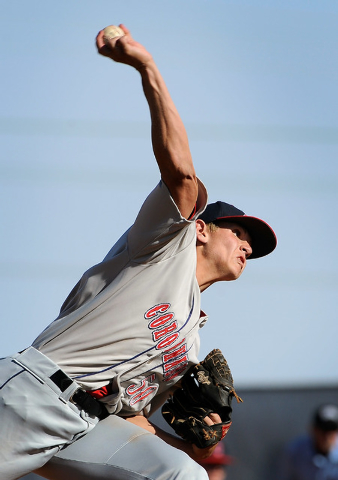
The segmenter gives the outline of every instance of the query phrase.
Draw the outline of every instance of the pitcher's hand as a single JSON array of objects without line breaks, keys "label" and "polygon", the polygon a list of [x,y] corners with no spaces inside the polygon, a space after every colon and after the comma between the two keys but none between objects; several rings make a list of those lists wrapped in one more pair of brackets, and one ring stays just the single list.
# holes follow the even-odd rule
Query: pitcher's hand
[{"label": "pitcher's hand", "polygon": [[103,29],[99,32],[96,38],[96,45],[99,53],[102,55],[110,58],[116,62],[127,64],[139,70],[143,66],[152,61],[152,56],[142,45],[133,39],[128,29],[122,24],[118,26],[124,31],[125,35],[121,37],[116,37],[108,41],[107,46],[103,38],[104,34]]}]

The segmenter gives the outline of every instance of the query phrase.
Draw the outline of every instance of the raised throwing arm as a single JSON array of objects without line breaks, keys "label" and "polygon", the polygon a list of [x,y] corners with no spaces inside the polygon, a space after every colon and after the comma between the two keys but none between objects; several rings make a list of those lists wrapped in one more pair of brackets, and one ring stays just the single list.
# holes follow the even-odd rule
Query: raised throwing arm
[{"label": "raised throwing arm", "polygon": [[152,139],[153,149],[160,171],[162,179],[167,186],[182,215],[187,218],[191,213],[196,203],[198,191],[197,181],[186,132],[184,125],[173,102],[163,79],[151,55],[144,47],[133,39],[129,31],[124,25],[120,25],[124,32],[124,36],[112,39],[107,46],[103,38],[103,31],[99,32],[96,42],[99,53],[112,59],[117,62],[123,63],[132,66],[140,72],[142,80],[143,90],[149,106],[152,125]]}]

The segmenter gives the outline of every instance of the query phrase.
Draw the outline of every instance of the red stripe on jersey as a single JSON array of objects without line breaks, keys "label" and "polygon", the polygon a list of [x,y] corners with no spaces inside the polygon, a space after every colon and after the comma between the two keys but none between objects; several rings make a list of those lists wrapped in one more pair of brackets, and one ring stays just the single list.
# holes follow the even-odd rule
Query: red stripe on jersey
[{"label": "red stripe on jersey", "polygon": [[197,209],[197,204],[196,202],[194,208],[192,212],[188,218],[189,221],[196,213]]},{"label": "red stripe on jersey", "polygon": [[104,386],[99,389],[92,391],[87,391],[87,393],[88,393],[95,398],[99,399],[111,394],[111,385],[109,384],[105,386]]}]

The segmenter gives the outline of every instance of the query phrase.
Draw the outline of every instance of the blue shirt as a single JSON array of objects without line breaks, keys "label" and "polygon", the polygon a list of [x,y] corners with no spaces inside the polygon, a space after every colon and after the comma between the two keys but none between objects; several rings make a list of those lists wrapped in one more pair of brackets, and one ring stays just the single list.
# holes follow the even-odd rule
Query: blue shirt
[{"label": "blue shirt", "polygon": [[338,480],[338,445],[330,452],[328,456],[325,456],[316,452],[314,446],[312,438],[309,436],[304,436],[296,439],[290,443],[286,450],[281,467],[281,472],[280,480]]}]

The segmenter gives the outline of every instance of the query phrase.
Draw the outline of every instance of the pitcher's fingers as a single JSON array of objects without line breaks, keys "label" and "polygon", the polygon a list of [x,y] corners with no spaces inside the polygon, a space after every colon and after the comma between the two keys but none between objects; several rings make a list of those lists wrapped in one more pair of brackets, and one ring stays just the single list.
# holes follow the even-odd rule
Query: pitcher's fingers
[{"label": "pitcher's fingers", "polygon": [[129,29],[123,24],[120,24],[119,27],[123,30],[125,34],[131,36]]},{"label": "pitcher's fingers", "polygon": [[100,30],[96,37],[96,45],[99,51],[104,45],[105,45],[103,37],[104,35],[104,31],[102,30],[104,29]]},{"label": "pitcher's fingers", "polygon": [[209,415],[204,418],[204,422],[209,426],[220,423],[222,423],[222,420],[220,416],[216,413],[210,413]]}]

